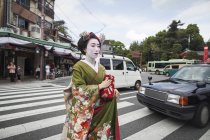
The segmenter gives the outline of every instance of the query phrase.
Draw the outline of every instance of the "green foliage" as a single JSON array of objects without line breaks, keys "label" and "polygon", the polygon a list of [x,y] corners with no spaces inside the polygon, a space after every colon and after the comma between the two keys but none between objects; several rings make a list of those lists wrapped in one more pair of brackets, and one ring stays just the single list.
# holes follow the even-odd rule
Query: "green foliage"
[{"label": "green foliage", "polygon": [[[196,51],[203,50],[204,42],[203,38],[200,34],[199,31],[199,27],[195,24],[189,24],[186,29],[182,28],[179,28],[184,25],[179,19],[178,21],[174,20],[168,25],[168,30],[164,30],[160,31],[154,36],[150,36],[143,41],[141,42],[135,41],[130,44],[130,50],[142,52],[142,60],[143,64],[147,63],[148,61],[157,60],[167,60],[175,58],[180,58],[180,54],[187,49],[189,49],[192,51]],[[189,58],[198,58],[195,54],[195,53],[188,55]],[[210,43],[207,42],[209,47],[210,47]]]},{"label": "green foliage", "polygon": [[198,59],[199,57],[197,53],[193,51],[188,53],[187,54],[186,59],[192,60],[193,59]]}]

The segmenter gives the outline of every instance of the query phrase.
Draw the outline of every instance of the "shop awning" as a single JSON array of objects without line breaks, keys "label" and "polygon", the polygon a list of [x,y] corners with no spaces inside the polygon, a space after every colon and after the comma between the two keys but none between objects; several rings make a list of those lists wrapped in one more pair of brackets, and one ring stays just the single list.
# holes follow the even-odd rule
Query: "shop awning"
[{"label": "shop awning", "polygon": [[0,45],[3,44],[11,43],[12,44],[23,45],[36,44],[42,46],[47,50],[52,50],[53,48],[53,53],[57,54],[58,55],[70,55],[74,57],[76,59],[80,59],[80,54],[79,50],[74,47],[69,43],[67,44],[66,42],[65,44],[56,42],[48,41],[34,38],[28,37],[27,37],[10,32],[6,31],[0,31]]},{"label": "shop awning", "polygon": [[10,44],[23,45],[31,44],[31,42],[18,39],[11,37],[1,37],[0,40],[0,45],[3,44],[12,43]]}]

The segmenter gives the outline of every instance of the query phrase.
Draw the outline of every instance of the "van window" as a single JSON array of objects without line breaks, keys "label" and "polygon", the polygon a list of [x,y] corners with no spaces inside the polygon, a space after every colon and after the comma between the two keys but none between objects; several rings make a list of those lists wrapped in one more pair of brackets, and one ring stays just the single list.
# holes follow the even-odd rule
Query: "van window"
[{"label": "van window", "polygon": [[123,60],[112,60],[113,64],[113,70],[123,70],[124,69],[123,64]]},{"label": "van window", "polygon": [[102,64],[105,68],[106,70],[110,70],[111,66],[110,63],[110,59],[106,59],[102,58],[100,60],[100,64]]},{"label": "van window", "polygon": [[170,65],[169,65],[165,67],[165,69],[169,69],[170,67]]},{"label": "van window", "polygon": [[127,61],[126,60],[126,64],[127,70],[134,71],[135,71],[135,66],[131,63],[133,62]]},{"label": "van window", "polygon": [[172,65],[172,69],[178,69],[180,67],[177,65]]}]

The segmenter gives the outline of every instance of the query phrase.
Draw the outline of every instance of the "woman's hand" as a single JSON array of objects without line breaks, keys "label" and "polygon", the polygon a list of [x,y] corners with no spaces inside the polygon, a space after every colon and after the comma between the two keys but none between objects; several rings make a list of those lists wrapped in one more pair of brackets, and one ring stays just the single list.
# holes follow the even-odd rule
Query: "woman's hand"
[{"label": "woman's hand", "polygon": [[111,83],[111,80],[107,79],[106,79],[100,84],[99,85],[99,89],[103,89],[108,87]]},{"label": "woman's hand", "polygon": [[118,90],[116,89],[114,89],[115,96],[118,97],[119,97],[120,94]]}]

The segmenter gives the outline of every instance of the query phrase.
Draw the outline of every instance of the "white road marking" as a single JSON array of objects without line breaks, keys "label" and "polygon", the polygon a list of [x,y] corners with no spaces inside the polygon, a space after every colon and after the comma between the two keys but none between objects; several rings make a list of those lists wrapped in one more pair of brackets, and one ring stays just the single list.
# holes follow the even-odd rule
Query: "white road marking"
[{"label": "white road marking", "polygon": [[153,112],[149,110],[149,109],[145,107],[145,108],[140,109],[124,114],[119,116],[119,124],[122,125],[123,125],[136,120],[144,117],[149,115],[153,113]]},{"label": "white road marking", "polygon": [[63,101],[64,103],[64,99],[60,98],[62,99],[55,99],[44,101],[40,101],[32,103],[26,103],[18,105],[14,105],[10,106],[0,107],[0,111],[6,111],[16,109],[24,108],[28,107],[32,107],[41,105],[45,105],[55,103],[62,102]]},{"label": "white road marking", "polygon": [[132,96],[128,97],[120,98],[120,101],[127,100],[127,99],[136,98],[136,96]]},{"label": "white road marking", "polygon": [[160,140],[162,139],[173,132],[178,129],[182,126],[184,125],[184,123],[179,121],[179,120],[174,119],[170,118],[166,118],[168,119],[165,119],[154,124],[138,132],[124,139],[125,140],[150,140],[148,139],[155,140]]},{"label": "white road marking", "polygon": [[37,93],[31,92],[26,92],[29,94],[22,94],[18,95],[8,96],[0,97],[0,99],[8,99],[22,97],[27,97],[39,95],[46,95],[60,92],[61,94],[62,92],[62,90],[60,89],[56,90],[56,89],[52,90],[46,90],[45,92],[41,91]]},{"label": "white road marking", "polygon": [[42,139],[40,140],[60,140],[61,138],[61,134],[56,135],[52,136]]},{"label": "white road marking", "polygon": [[59,94],[53,95],[49,95],[37,97],[30,98],[32,97],[28,98],[20,99],[9,100],[7,101],[2,101],[1,100],[0,105],[13,103],[17,103],[21,102],[30,101],[38,100],[52,98],[58,97],[62,97],[65,95],[61,94],[61,92],[56,92]]},{"label": "white road marking", "polygon": [[[65,115],[60,115],[62,116],[58,116],[41,120],[27,123],[22,124],[13,126],[0,129],[0,138],[5,138],[10,137],[21,134],[33,131],[40,129],[49,127],[60,124],[64,123],[65,119]],[[127,121],[130,119],[129,115],[123,115],[119,116],[119,122],[124,122],[122,121],[127,120],[126,122],[128,123],[131,121]],[[125,106],[128,105],[133,105],[126,102],[121,102],[117,104],[120,106],[119,107],[118,109],[122,107],[127,107]],[[127,119],[123,117],[128,117]],[[126,104],[126,105],[122,105],[125,104]],[[143,112],[138,112],[141,113]],[[135,112],[134,114],[136,114]],[[139,116],[141,116],[140,114]],[[132,116],[132,113],[131,114]],[[121,120],[122,119],[124,120]]]},{"label": "white road marking", "polygon": [[49,127],[60,124],[64,123],[65,119],[65,115],[61,115],[63,116],[58,116],[54,117],[41,120],[27,123],[13,126],[1,129],[0,130],[0,137],[1,139],[17,135],[33,131],[40,129]]},{"label": "white road marking", "polygon": [[210,129],[199,139],[200,140],[209,140],[210,138]]},{"label": "white road marking", "polygon": [[[51,91],[60,90],[62,92],[64,88],[52,88],[54,89],[50,88],[49,89],[45,89],[35,90],[32,89],[31,91],[27,90],[28,91],[21,91],[17,90],[17,92],[11,91],[12,92],[8,91],[5,93],[1,93],[0,95],[8,95],[9,98],[10,97],[13,95],[13,96],[17,96],[29,94],[34,93],[41,93],[47,91]],[[4,96],[0,97],[0,99],[6,97],[7,97],[7,96]],[[16,95],[17,94],[19,95]]]}]

